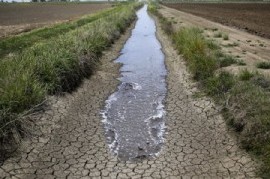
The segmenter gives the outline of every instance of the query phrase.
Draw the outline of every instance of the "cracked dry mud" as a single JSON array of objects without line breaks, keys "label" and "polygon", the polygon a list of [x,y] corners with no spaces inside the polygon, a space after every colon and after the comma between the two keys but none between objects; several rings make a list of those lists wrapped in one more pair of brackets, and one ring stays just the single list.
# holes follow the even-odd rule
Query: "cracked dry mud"
[{"label": "cracked dry mud", "polygon": [[106,98],[116,90],[119,65],[112,62],[117,56],[124,43],[129,35],[128,31],[113,47],[103,55],[101,68],[89,79],[85,80],[81,87],[76,92],[57,98],[53,97],[49,100],[51,107],[42,114],[34,116],[38,122],[40,130],[36,135],[23,143],[19,153],[5,161],[0,168],[0,178],[47,178],[146,178],[197,178],[255,178],[256,163],[252,158],[239,148],[235,138],[229,132],[217,108],[211,100],[205,97],[196,99],[192,96],[197,90],[194,83],[190,80],[190,76],[185,67],[184,62],[173,48],[169,40],[161,31],[159,25],[156,32],[165,52],[168,74],[167,79],[168,91],[165,103],[167,113],[166,118],[166,127],[165,142],[161,151],[157,157],[136,162],[126,161],[119,161],[116,156],[111,155],[107,145],[101,120],[100,111],[103,108]]}]

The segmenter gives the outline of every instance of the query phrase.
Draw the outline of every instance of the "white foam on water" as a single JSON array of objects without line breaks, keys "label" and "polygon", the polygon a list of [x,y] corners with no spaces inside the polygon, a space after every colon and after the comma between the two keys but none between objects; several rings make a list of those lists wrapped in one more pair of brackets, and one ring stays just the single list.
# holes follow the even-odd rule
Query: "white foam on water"
[{"label": "white foam on water", "polygon": [[133,87],[134,90],[141,90],[142,88],[142,86],[137,83],[131,83]]},{"label": "white foam on water", "polygon": [[111,107],[112,102],[117,101],[116,93],[113,93],[113,94],[109,96],[109,97],[105,102],[105,109],[103,110],[101,110],[100,114],[101,114],[103,119],[102,122],[106,124],[107,122],[108,124],[108,120],[107,115],[108,111]]},{"label": "white foam on water", "polygon": [[[164,133],[166,128],[165,125],[164,119],[157,124],[151,126],[151,120],[153,120],[160,119],[165,117],[166,111],[164,109],[164,105],[162,103],[163,100],[159,100],[158,102],[158,106],[156,107],[157,113],[154,115],[146,119],[145,120],[145,121],[148,126],[148,132],[151,137],[151,139],[156,143],[154,144],[159,144],[164,143]],[[157,134],[157,139],[152,135],[151,130],[153,128],[157,129],[158,133]]]}]

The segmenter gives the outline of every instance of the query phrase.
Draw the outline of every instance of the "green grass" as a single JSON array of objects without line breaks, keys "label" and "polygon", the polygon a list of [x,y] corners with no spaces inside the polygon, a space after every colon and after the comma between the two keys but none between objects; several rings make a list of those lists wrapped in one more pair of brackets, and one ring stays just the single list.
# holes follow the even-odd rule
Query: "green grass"
[{"label": "green grass", "polygon": [[237,65],[241,66],[245,66],[246,64],[243,60],[239,59],[237,63]]},{"label": "green grass", "polygon": [[256,68],[265,69],[270,69],[270,62],[260,62],[259,63],[258,62],[256,66],[258,67]]},{"label": "green grass", "polygon": [[253,77],[254,77],[255,74],[254,73],[249,71],[246,69],[245,69],[241,71],[239,75],[239,79],[242,81],[247,81],[251,79]]},{"label": "green grass", "polygon": [[176,47],[188,62],[188,66],[190,70],[193,74],[195,79],[200,80],[204,80],[209,77],[213,75],[218,66],[217,62],[214,58],[213,54],[211,52],[208,48],[209,45],[205,39],[204,39],[200,29],[196,28],[184,28],[179,31],[175,33],[174,34],[172,38],[174,43],[175,43]]},{"label": "green grass", "polygon": [[239,44],[235,42],[234,43],[230,43],[222,46],[226,47],[234,47],[239,46]]},{"label": "green grass", "polygon": [[214,34],[214,38],[222,38],[222,36],[223,36],[221,32],[218,32]]},{"label": "green grass", "polygon": [[225,67],[229,66],[233,64],[237,64],[238,60],[234,58],[231,56],[226,55],[223,57],[218,59],[219,67]]},{"label": "green grass", "polygon": [[54,38],[60,35],[95,21],[101,18],[109,15],[120,10],[124,7],[122,6],[117,6],[117,7],[104,10],[96,14],[90,15],[72,22],[63,23],[61,24],[55,25],[51,27],[47,27],[35,30],[29,31],[31,32],[20,34],[22,35],[8,37],[0,40],[0,58],[10,53],[14,53],[21,52],[22,50],[31,46],[35,43]]},{"label": "green grass", "polygon": [[223,36],[223,40],[229,40],[229,35],[228,34],[224,34]]},{"label": "green grass", "polygon": [[243,63],[231,57],[225,55],[217,48],[213,44],[209,45],[209,40],[206,40],[201,34],[200,29],[194,28],[182,28],[170,36],[176,48],[183,56],[189,69],[193,76],[199,83],[202,91],[203,91],[214,99],[216,103],[223,107],[223,115],[226,122],[231,128],[235,130],[243,148],[258,157],[263,163],[259,172],[259,176],[266,178],[270,178],[270,94],[270,79],[262,75],[245,70],[241,71],[239,75],[234,75],[228,72],[220,70],[223,67],[235,63]]},{"label": "green grass", "polygon": [[0,61],[0,124],[0,141],[12,140],[12,134],[17,131],[20,131],[23,123],[20,117],[25,111],[29,110],[44,100],[47,94],[52,94],[71,91],[79,85],[82,79],[91,75],[99,63],[99,58],[104,50],[109,47],[112,42],[117,38],[135,18],[135,9],[139,7],[139,4],[132,3],[125,6],[107,15],[101,17],[96,21],[77,28],[64,34],[49,40],[36,43],[29,48],[24,49],[18,55],[8,56]]}]

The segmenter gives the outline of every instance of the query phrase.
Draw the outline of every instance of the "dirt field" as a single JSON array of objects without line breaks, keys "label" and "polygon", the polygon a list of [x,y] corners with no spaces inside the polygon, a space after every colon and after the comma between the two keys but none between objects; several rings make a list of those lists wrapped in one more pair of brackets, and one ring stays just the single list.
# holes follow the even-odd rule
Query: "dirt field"
[{"label": "dirt field", "polygon": [[224,4],[218,3],[203,3],[205,4],[197,3],[180,3],[178,4],[166,4],[166,6],[173,8],[199,16],[203,17],[210,20],[221,23],[225,25],[236,27],[247,31],[252,33],[263,37],[270,38],[270,3],[223,3]]},{"label": "dirt field", "polygon": [[34,28],[40,27],[78,18],[79,17],[84,15],[93,13],[103,9],[111,7],[111,4],[102,3],[94,4],[80,3],[82,4],[61,4],[63,3],[56,4],[52,4],[29,3],[25,4],[4,4],[0,5],[0,38],[12,34],[17,34],[21,32],[28,31]]},{"label": "dirt field", "polygon": [[[263,74],[270,75],[270,71],[268,70],[258,69],[255,65],[259,62],[266,61],[270,61],[269,53],[270,41],[268,38],[264,38],[241,30],[205,19],[206,18],[196,16],[188,13],[164,6],[163,5],[159,12],[165,17],[171,20],[175,29],[179,29],[182,27],[197,27],[205,30],[203,34],[207,39],[213,40],[220,46],[225,54],[230,55],[244,61],[245,65],[241,66],[237,65],[233,65],[225,68],[229,71],[236,74],[240,71],[244,69],[248,69],[251,71],[258,71]],[[227,34],[229,39],[225,40],[222,38],[216,38],[215,35],[219,33]]]}]

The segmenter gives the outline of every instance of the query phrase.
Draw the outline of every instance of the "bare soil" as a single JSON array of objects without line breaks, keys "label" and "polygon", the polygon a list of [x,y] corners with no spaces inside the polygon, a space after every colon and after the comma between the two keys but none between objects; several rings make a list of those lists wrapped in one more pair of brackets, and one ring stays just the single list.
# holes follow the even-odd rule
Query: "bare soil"
[{"label": "bare soil", "polygon": [[164,4],[167,6],[173,8],[199,16],[222,24],[242,29],[252,33],[263,37],[270,38],[270,3],[179,3],[177,4]]},{"label": "bare soil", "polygon": [[54,4],[44,3],[28,3],[26,4],[4,4],[0,5],[0,38],[13,34],[17,34],[23,32],[29,31],[35,28],[42,27],[50,25],[57,23],[75,19],[81,16],[97,12],[98,11],[112,6],[112,4],[106,3],[99,3],[95,4],[91,3],[80,3],[82,4],[72,3],[69,4],[65,3]]},{"label": "bare soil", "polygon": [[[214,40],[222,49],[225,54],[230,55],[234,57],[244,61],[246,65],[243,66],[239,65],[234,65],[224,68],[227,70],[237,75],[242,69],[247,69],[251,71],[257,71],[266,75],[270,75],[270,70],[257,69],[256,64],[263,61],[270,62],[270,41],[268,38],[264,38],[239,29],[217,23],[213,21],[188,13],[164,6],[163,7],[159,10],[162,15],[167,18],[173,22],[173,28],[178,30],[182,27],[196,27],[200,28],[204,31],[203,34],[207,39]],[[214,36],[219,33],[223,34],[221,35],[228,34],[228,40],[224,40],[223,37],[218,38]]]}]

